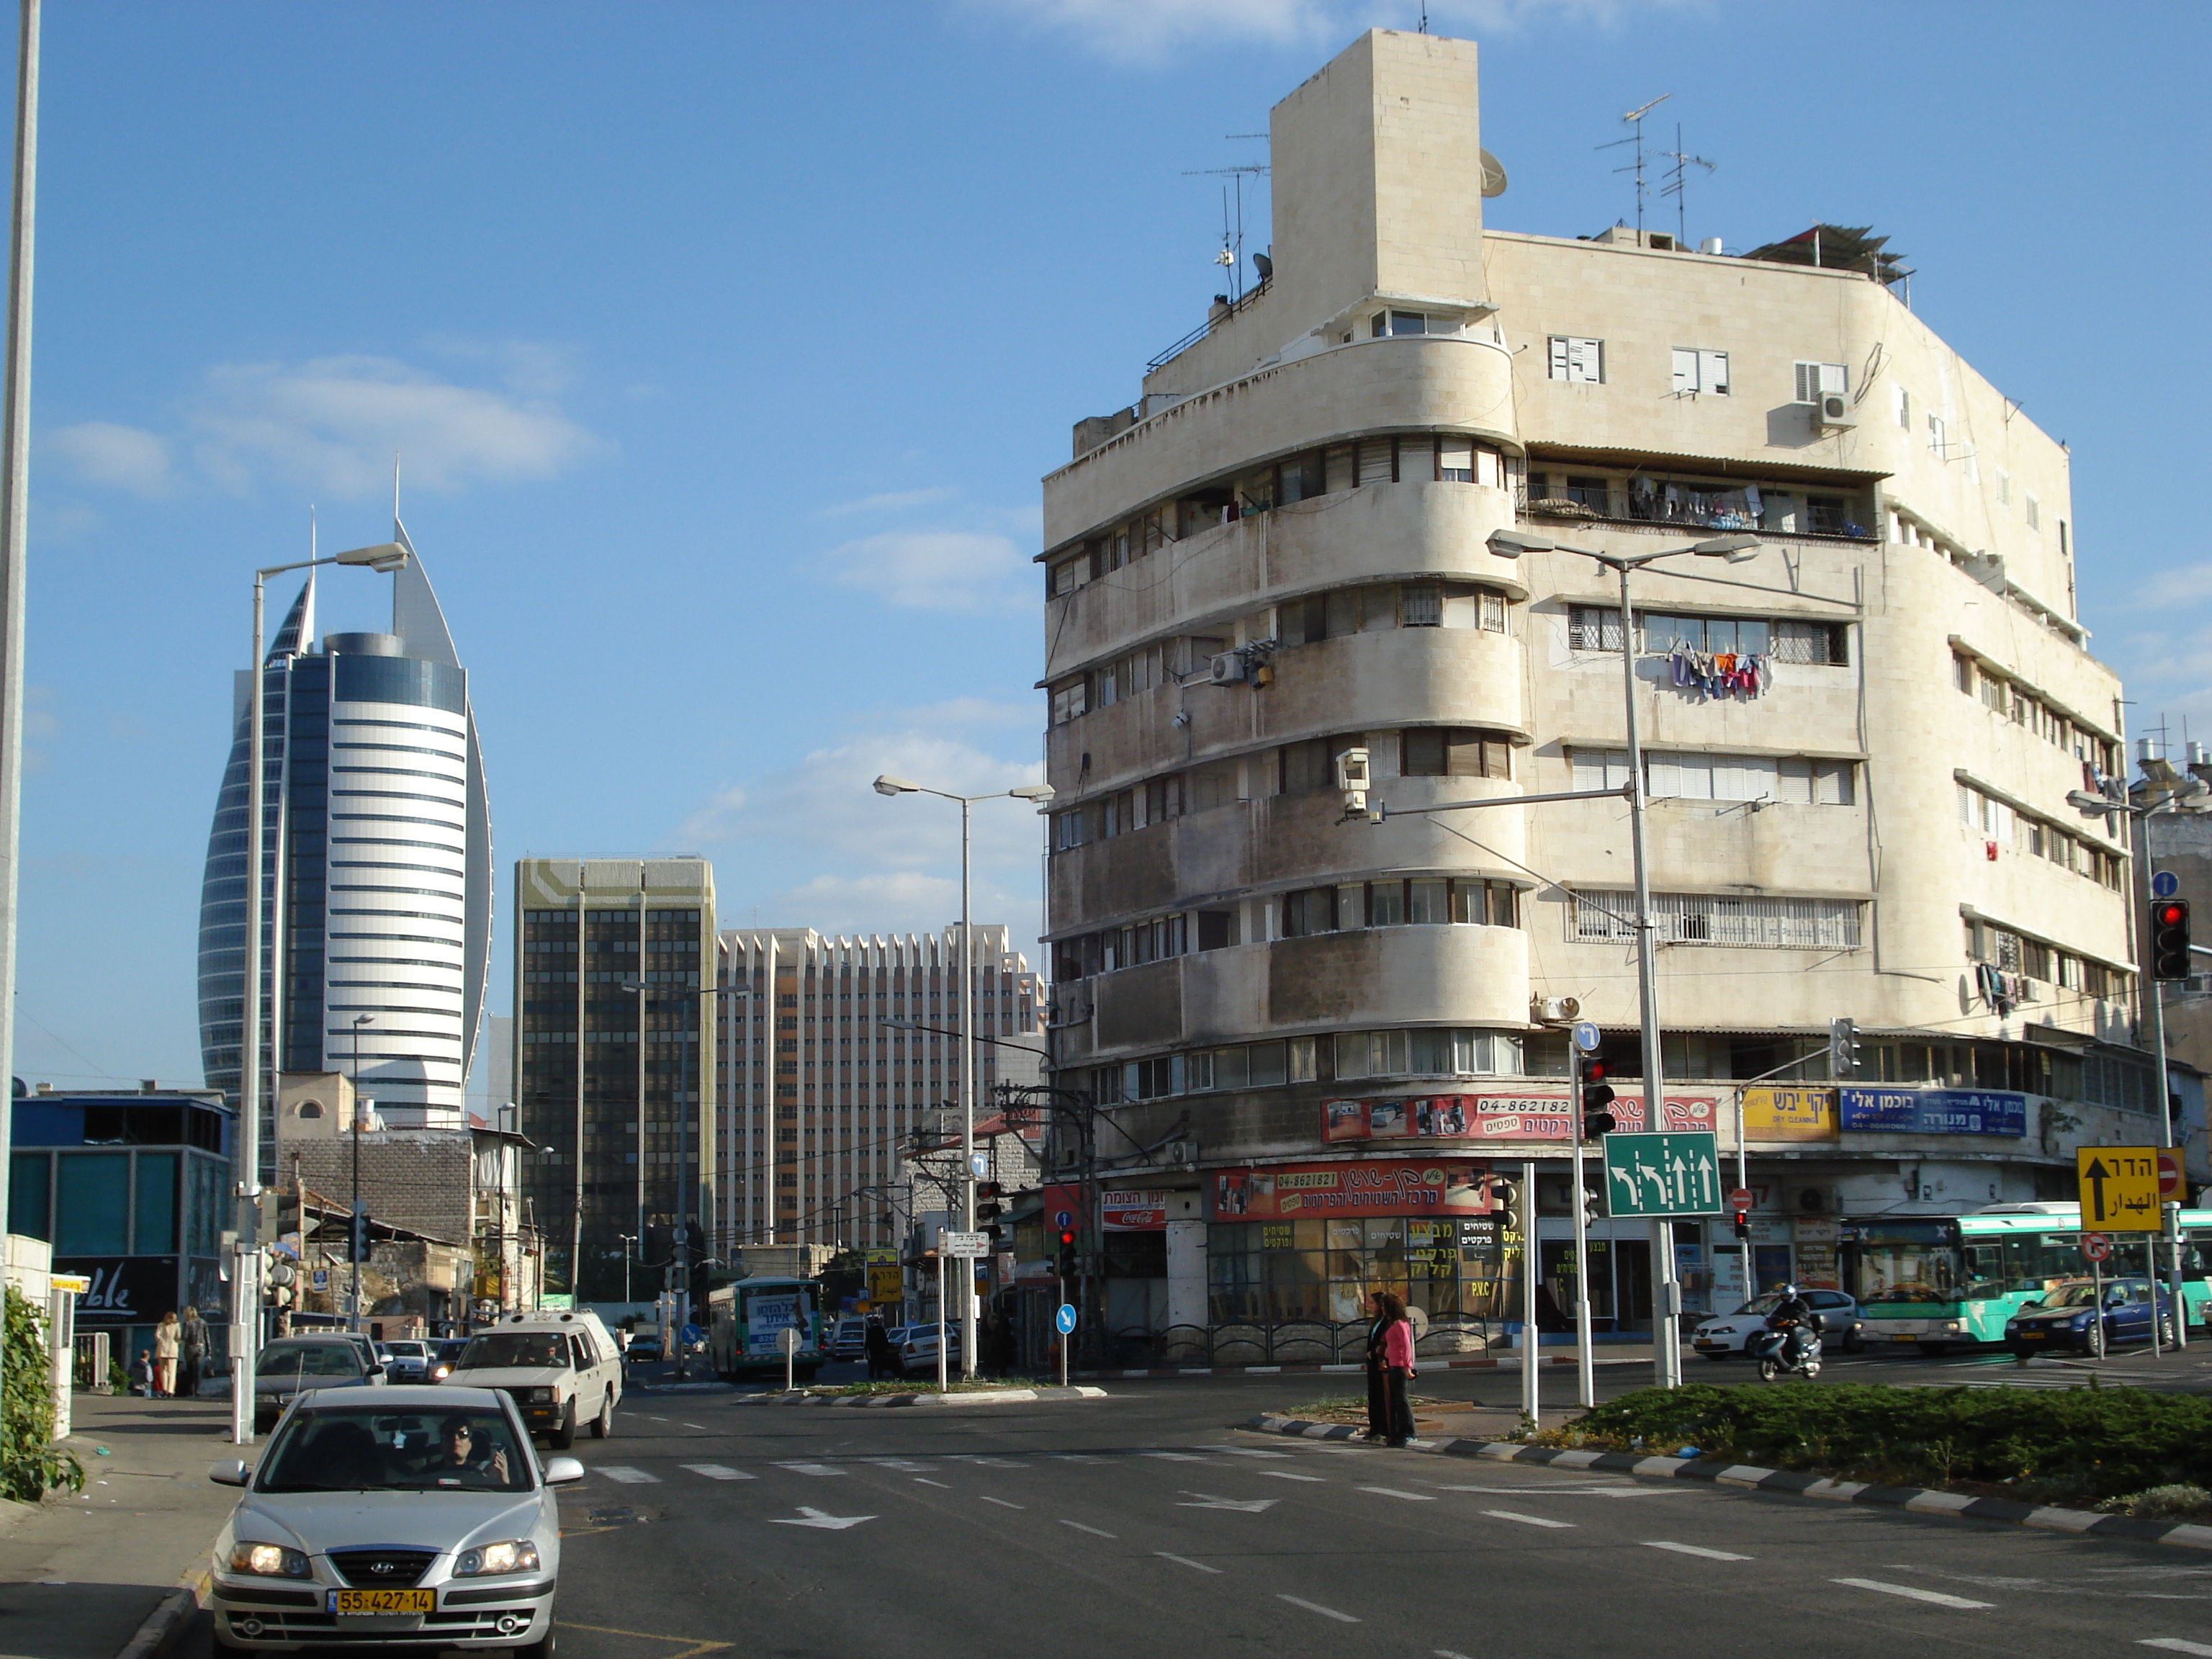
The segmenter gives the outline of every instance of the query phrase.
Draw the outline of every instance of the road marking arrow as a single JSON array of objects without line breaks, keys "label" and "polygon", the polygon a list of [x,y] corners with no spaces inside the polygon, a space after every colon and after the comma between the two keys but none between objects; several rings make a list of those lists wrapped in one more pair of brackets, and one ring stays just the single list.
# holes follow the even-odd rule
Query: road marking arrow
[{"label": "road marking arrow", "polygon": [[811,1507],[801,1505],[799,1517],[771,1518],[770,1524],[785,1524],[836,1530],[842,1530],[878,1517],[872,1516],[838,1517]]},{"label": "road marking arrow", "polygon": [[1179,1507],[1194,1507],[1252,1513],[1262,1512],[1279,1500],[1274,1499],[1237,1500],[1186,1490],[1188,1497],[1200,1500],[1194,1503],[1178,1503]]},{"label": "road marking arrow", "polygon": [[2087,1168],[2081,1171],[2082,1177],[2092,1184],[2094,1190],[2094,1220],[2100,1224],[2106,1220],[2107,1212],[2104,1195],[2104,1183],[2110,1175],[2101,1160],[2093,1158]]}]

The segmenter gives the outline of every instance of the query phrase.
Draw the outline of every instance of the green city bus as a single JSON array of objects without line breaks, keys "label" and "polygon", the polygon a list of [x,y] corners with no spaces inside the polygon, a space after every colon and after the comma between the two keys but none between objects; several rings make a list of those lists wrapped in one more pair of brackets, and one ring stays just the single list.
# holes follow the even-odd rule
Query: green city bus
[{"label": "green city bus", "polygon": [[[1923,1353],[2002,1340],[2006,1321],[2059,1280],[2087,1278],[2094,1267],[2081,1254],[2079,1206],[2069,1202],[2002,1203],[1954,1217],[1873,1216],[1846,1218],[1840,1232],[1844,1286],[1858,1302],[1863,1340],[1870,1346],[1913,1343]],[[2181,1211],[2183,1303],[2191,1328],[2205,1324],[2212,1291],[2205,1263],[2212,1255],[2212,1209]],[[2113,1233],[2112,1256],[2101,1265],[2106,1277],[2142,1277],[2147,1272],[2144,1240],[2156,1240],[2157,1278],[2166,1282],[2172,1258],[2161,1235]]]}]

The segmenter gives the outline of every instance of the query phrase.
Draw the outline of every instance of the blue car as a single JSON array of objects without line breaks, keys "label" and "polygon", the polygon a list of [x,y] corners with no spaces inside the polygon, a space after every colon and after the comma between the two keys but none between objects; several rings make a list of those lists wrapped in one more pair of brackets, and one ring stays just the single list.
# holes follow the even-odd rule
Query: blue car
[{"label": "blue car", "polygon": [[2034,1352],[2069,1349],[2096,1358],[2118,1344],[2151,1340],[2154,1328],[2160,1344],[2170,1345],[2175,1340],[2172,1299],[2163,1286],[2154,1289],[2148,1278],[2109,1279],[2102,1282],[2102,1309],[2098,1308],[2098,1283],[2091,1279],[2063,1279],[2045,1291],[2039,1300],[2027,1304],[2005,1325],[2005,1344],[2022,1363]]}]

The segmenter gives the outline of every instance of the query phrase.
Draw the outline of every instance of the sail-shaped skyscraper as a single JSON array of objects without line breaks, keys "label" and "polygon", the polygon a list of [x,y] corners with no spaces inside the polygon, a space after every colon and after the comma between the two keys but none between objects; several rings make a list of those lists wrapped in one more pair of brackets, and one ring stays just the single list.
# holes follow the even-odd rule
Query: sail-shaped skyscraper
[{"label": "sail-shaped skyscraper", "polygon": [[[464,669],[419,556],[394,573],[392,630],[316,636],[313,571],[277,631],[260,669],[264,677],[263,1109],[266,1123],[278,1072],[344,1072],[393,1127],[459,1127],[488,977],[493,897],[489,815],[482,757]],[[206,1083],[236,1099],[241,1079],[251,678],[241,670],[234,686],[234,743],[218,797],[204,878],[199,953],[200,1019]]]}]

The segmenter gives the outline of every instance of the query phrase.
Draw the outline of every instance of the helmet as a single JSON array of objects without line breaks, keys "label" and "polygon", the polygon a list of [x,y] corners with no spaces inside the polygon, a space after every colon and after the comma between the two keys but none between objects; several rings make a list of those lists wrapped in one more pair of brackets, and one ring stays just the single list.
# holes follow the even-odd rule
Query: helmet
[{"label": "helmet", "polygon": [[1796,1297],[1799,1294],[1799,1287],[1793,1283],[1784,1285],[1779,1287],[1780,1294],[1786,1297]]}]

